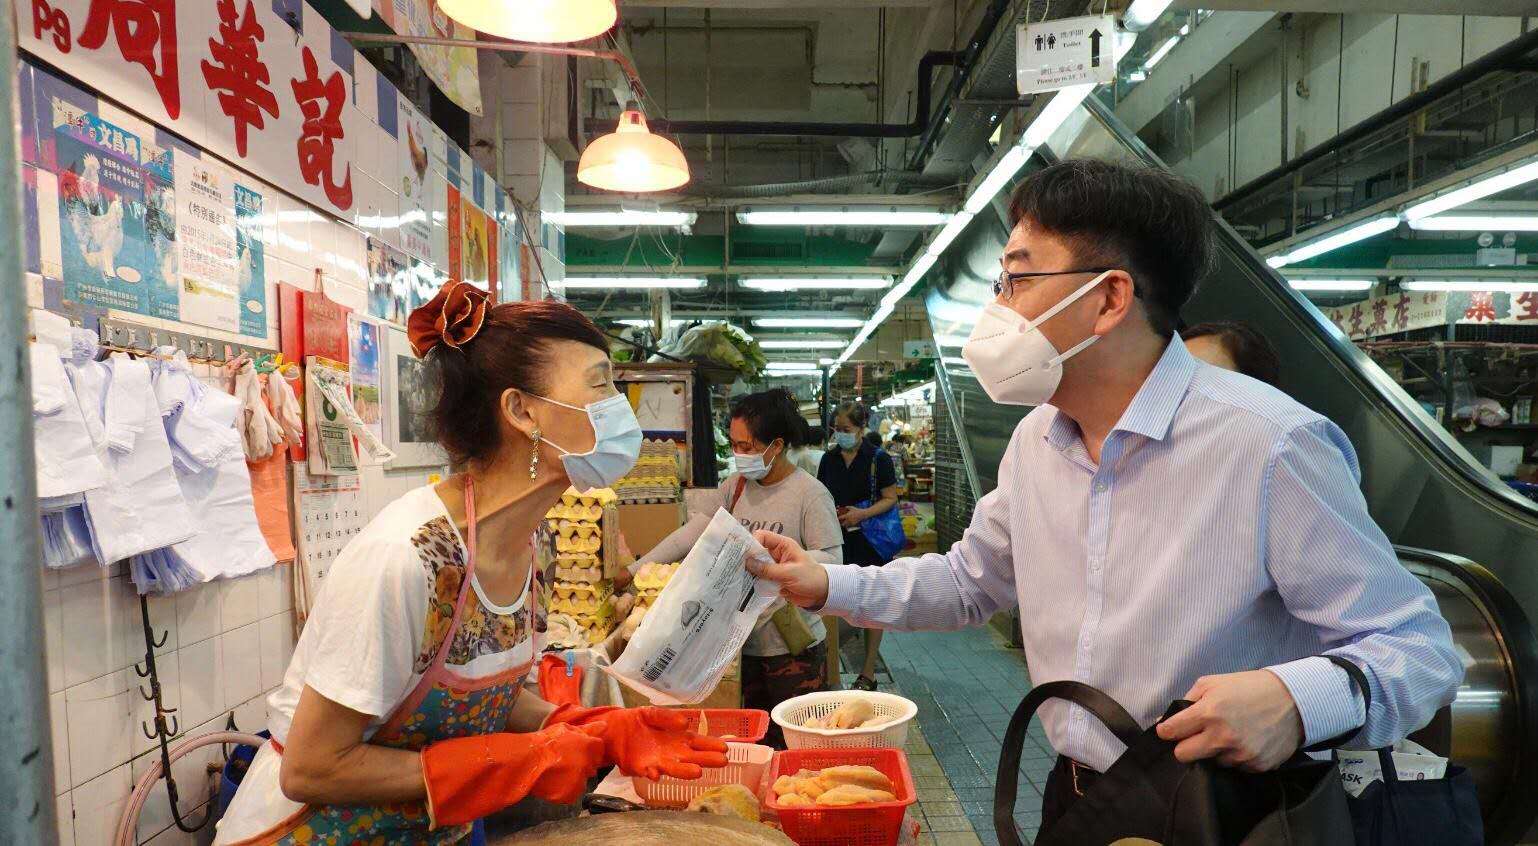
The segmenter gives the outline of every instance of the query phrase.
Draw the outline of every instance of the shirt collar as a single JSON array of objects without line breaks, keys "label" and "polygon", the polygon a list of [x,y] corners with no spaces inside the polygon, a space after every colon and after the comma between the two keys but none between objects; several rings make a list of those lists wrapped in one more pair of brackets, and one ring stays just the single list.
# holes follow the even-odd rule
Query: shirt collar
[{"label": "shirt collar", "polygon": [[[1138,391],[1113,430],[1139,434],[1154,440],[1163,440],[1168,434],[1176,412],[1188,389],[1196,369],[1196,361],[1177,334],[1171,340],[1153,370]],[[1061,452],[1079,436],[1078,425],[1059,410],[1054,409],[1054,418],[1049,425],[1045,437],[1048,444]]]}]

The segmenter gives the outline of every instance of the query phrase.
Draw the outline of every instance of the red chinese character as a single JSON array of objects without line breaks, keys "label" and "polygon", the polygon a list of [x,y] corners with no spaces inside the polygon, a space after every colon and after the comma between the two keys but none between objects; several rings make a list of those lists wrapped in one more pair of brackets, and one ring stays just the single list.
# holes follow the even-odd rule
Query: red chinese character
[{"label": "red chinese character", "polygon": [[1397,331],[1403,331],[1408,329],[1409,318],[1408,314],[1410,299],[1407,294],[1401,293],[1395,303],[1394,308],[1394,325]]},{"label": "red chinese character", "polygon": [[[301,135],[297,147],[301,176],[310,185],[322,185],[329,200],[340,209],[349,209],[352,204],[350,164],[346,167],[346,175],[339,185],[333,180],[332,167],[336,141],[344,137],[340,116],[347,97],[347,89],[341,72],[337,71],[324,81],[320,79],[318,65],[310,48],[306,45],[303,49],[304,78],[292,78],[291,86],[304,118]],[[326,101],[323,112],[320,100]]]},{"label": "red chinese character", "polygon": [[123,59],[147,69],[168,115],[173,120],[180,117],[180,101],[175,0],[91,0],[86,23],[78,38],[79,45],[92,50],[99,49],[105,44],[109,23]]},{"label": "red chinese character", "polygon": [[1388,303],[1386,298],[1378,298],[1373,300],[1372,307],[1373,319],[1367,330],[1369,335],[1377,335],[1385,333],[1389,327],[1387,320],[1387,311]]},{"label": "red chinese character", "polygon": [[1513,316],[1519,321],[1538,320],[1538,296],[1531,292],[1525,292],[1515,297],[1514,302],[1521,310],[1513,308]]},{"label": "red chinese character", "polygon": [[1493,292],[1472,293],[1469,307],[1465,311],[1464,320],[1474,322],[1490,322],[1496,320],[1496,314],[1493,299]]},{"label": "red chinese character", "polygon": [[218,98],[221,109],[234,123],[237,153],[242,157],[246,156],[248,126],[265,129],[263,111],[275,118],[280,114],[276,97],[264,86],[270,82],[268,67],[260,60],[259,46],[265,37],[265,30],[256,19],[252,2],[248,0],[243,18],[238,15],[234,0],[218,0],[218,13],[221,21],[217,38],[209,38],[208,43],[213,61],[203,60],[201,64],[203,75],[211,90],[219,91]]},{"label": "red chinese character", "polygon": [[1362,305],[1359,303],[1353,306],[1349,314],[1350,327],[1349,328],[1349,334],[1353,336],[1359,335],[1363,333],[1363,325],[1364,314]]}]

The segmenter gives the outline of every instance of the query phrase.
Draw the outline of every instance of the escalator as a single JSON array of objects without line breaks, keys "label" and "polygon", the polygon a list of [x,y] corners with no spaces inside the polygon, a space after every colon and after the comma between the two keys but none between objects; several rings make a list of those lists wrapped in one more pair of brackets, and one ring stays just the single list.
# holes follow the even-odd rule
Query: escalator
[{"label": "escalator", "polygon": [[[1185,311],[1186,321],[1243,320],[1262,330],[1278,348],[1284,365],[1282,389],[1343,427],[1357,449],[1363,470],[1363,489],[1372,514],[1398,548],[1402,563],[1431,587],[1451,625],[1467,674],[1454,704],[1416,737],[1470,769],[1479,787],[1490,844],[1526,843],[1538,830],[1538,645],[1529,618],[1538,618],[1538,508],[1484,469],[1404,392],[1219,219],[1216,234],[1216,267]],[[973,500],[993,488],[998,464],[1022,409],[992,404],[960,357],[960,348],[989,292],[1007,234],[1003,206],[1007,190],[975,219],[931,273],[926,305],[941,359],[936,371],[945,428],[960,434],[953,459],[937,467],[936,489],[956,491],[959,501],[936,509],[942,548],[959,535]],[[1035,154],[1028,169],[1064,159],[1090,157],[1164,166],[1092,97]]]}]

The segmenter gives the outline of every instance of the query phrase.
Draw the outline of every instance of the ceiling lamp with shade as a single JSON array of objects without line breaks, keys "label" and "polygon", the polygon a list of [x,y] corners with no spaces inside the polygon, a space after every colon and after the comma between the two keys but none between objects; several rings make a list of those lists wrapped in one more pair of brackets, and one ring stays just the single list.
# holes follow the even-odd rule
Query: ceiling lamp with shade
[{"label": "ceiling lamp with shade", "polygon": [[612,28],[617,21],[617,5],[615,0],[438,0],[437,6],[449,18],[481,32],[511,40],[544,43],[559,43],[579,41],[599,36]]},{"label": "ceiling lamp with shade", "polygon": [[690,179],[688,164],[680,148],[669,139],[650,133],[645,117],[634,102],[627,104],[614,133],[597,138],[587,145],[579,161],[577,175],[579,181],[594,188],[625,193],[645,193],[671,190],[687,183]]}]

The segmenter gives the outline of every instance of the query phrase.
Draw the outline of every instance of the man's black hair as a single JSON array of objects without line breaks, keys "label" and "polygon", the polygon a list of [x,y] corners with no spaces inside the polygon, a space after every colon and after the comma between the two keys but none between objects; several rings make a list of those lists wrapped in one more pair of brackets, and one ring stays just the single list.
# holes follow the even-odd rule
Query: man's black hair
[{"label": "man's black hair", "polygon": [[800,443],[805,422],[792,396],[783,387],[739,397],[733,401],[730,410],[731,420],[742,419],[753,437],[759,443],[767,445],[778,439],[782,441],[787,449]]},{"label": "man's black hair", "polygon": [[1077,159],[1052,165],[1027,176],[1014,190],[1009,205],[1010,228],[1023,220],[1068,242],[1080,266],[1120,267],[1132,276],[1136,296],[1143,301],[1152,329],[1167,338],[1174,333],[1181,310],[1209,269],[1211,257],[1212,210],[1199,190],[1194,185],[1164,170],[1091,159]]}]

